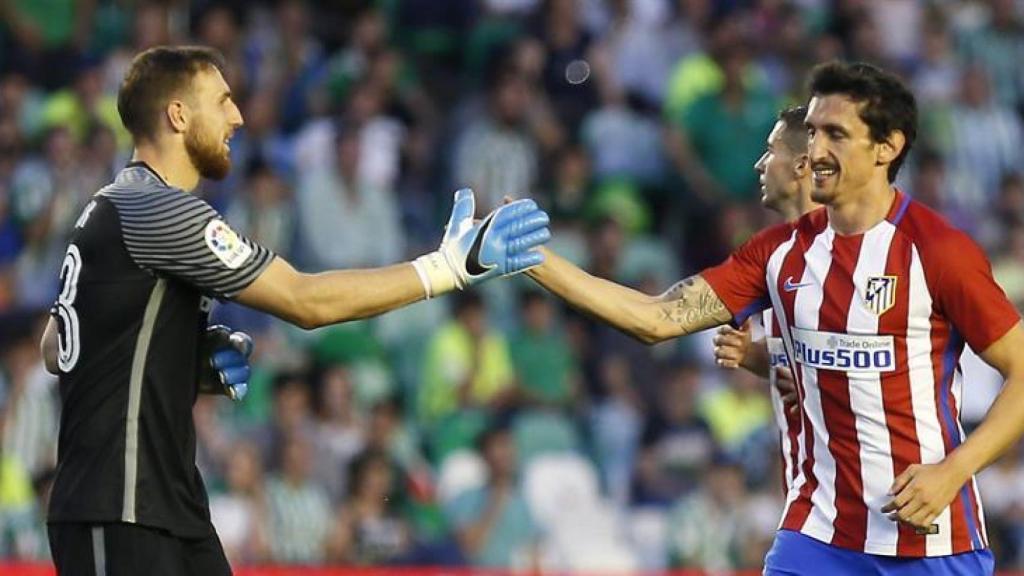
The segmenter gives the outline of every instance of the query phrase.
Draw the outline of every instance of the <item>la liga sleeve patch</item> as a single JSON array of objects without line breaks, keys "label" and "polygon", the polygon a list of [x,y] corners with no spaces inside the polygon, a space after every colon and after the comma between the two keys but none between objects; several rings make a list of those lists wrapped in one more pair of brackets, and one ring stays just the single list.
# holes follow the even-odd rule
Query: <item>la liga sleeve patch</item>
[{"label": "la liga sleeve patch", "polygon": [[219,219],[213,219],[205,226],[204,237],[206,245],[221,262],[229,269],[237,269],[244,264],[253,252],[252,248],[239,237],[230,227],[227,223]]}]

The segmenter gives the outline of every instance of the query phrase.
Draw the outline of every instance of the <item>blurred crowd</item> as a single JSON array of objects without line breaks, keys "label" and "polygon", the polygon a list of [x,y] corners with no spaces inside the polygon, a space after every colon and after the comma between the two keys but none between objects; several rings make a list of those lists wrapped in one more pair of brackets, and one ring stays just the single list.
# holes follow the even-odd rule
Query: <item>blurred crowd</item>
[{"label": "blurred crowd", "polygon": [[[231,143],[233,171],[223,182],[204,182],[199,191],[236,228],[307,271],[388,265],[436,248],[454,189],[471,185],[484,212],[508,197],[533,197],[553,216],[553,249],[595,274],[653,293],[719,259],[775,217],[761,209],[755,163],[781,107],[805,101],[804,75],[814,64],[836,58],[870,61],[897,71],[912,85],[920,104],[920,137],[897,185],[942,212],[986,247],[998,280],[1019,308],[1024,299],[1024,65],[1024,3],[1017,0],[290,0],[273,1],[0,0],[0,559],[47,559],[44,513],[54,462],[59,407],[55,379],[44,372],[37,349],[39,330],[55,294],[66,238],[85,201],[125,164],[132,150],[115,108],[118,84],[133,54],[158,44],[195,43],[217,47],[227,59],[226,76],[246,121]],[[765,381],[714,367],[707,334],[649,348],[569,310],[522,277],[424,303],[375,319],[306,333],[231,303],[219,303],[213,319],[251,333],[257,342],[249,397],[237,404],[221,397],[199,397],[194,414],[213,520],[233,564],[410,564],[572,568],[758,567],[771,541],[783,506],[777,439]],[[981,476],[990,537],[1001,567],[1024,567],[1024,463],[1016,449]],[[999,382],[978,370],[965,416],[968,429],[981,417]]]}]

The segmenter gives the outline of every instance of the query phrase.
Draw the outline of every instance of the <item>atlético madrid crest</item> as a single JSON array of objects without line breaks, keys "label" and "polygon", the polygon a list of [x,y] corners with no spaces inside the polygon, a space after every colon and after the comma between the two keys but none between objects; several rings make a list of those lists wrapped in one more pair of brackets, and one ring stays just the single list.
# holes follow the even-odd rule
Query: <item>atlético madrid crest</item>
[{"label": "atl\u00e9tico madrid crest", "polygon": [[882,276],[872,276],[868,277],[866,286],[865,301],[868,308],[876,315],[880,316],[894,306],[895,302],[897,281],[898,277],[894,275],[884,275]]}]

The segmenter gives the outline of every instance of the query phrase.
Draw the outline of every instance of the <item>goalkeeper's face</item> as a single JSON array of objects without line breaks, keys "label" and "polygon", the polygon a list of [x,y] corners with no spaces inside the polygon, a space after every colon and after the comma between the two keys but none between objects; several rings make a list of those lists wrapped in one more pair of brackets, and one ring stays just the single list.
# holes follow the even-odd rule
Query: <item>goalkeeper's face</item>
[{"label": "goalkeeper's face", "polygon": [[799,193],[799,181],[802,176],[800,168],[806,166],[806,155],[795,154],[782,138],[786,130],[786,123],[780,120],[775,125],[767,140],[767,149],[756,163],[754,169],[758,172],[762,195],[761,201],[766,208],[786,214],[788,206],[795,202]]},{"label": "goalkeeper's face", "polygon": [[201,177],[216,180],[222,179],[230,172],[231,163],[229,142],[235,130],[243,124],[241,113],[232,99],[230,89],[220,72],[214,68],[197,72],[192,82],[192,92],[188,102],[193,113],[184,136],[184,145],[191,161]]}]

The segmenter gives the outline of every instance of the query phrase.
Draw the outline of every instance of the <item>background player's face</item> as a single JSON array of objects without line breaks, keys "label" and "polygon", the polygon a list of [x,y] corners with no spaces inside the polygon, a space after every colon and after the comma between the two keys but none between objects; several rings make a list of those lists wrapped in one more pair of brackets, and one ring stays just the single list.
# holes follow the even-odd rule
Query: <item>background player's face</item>
[{"label": "background player's face", "polygon": [[862,105],[841,94],[814,96],[810,101],[806,122],[808,130],[808,149],[812,175],[812,190],[811,197],[814,201],[825,204],[834,203],[838,198],[862,188],[880,171],[884,179],[887,164],[879,164],[879,146],[871,137],[869,128],[858,115]]},{"label": "background player's face", "polygon": [[193,114],[185,134],[185,145],[188,155],[201,177],[216,180],[224,179],[231,167],[230,152],[228,142],[236,129],[243,124],[241,113],[231,97],[230,89],[219,70],[210,68],[199,71],[193,79],[191,97],[188,102]]},{"label": "background player's face", "polygon": [[767,208],[779,212],[784,211],[783,207],[788,203],[795,202],[799,193],[799,180],[800,176],[797,170],[797,164],[804,160],[788,146],[783,138],[787,127],[786,122],[779,120],[775,125],[767,140],[767,149],[754,166],[755,171],[759,173],[762,193],[761,203]]}]

